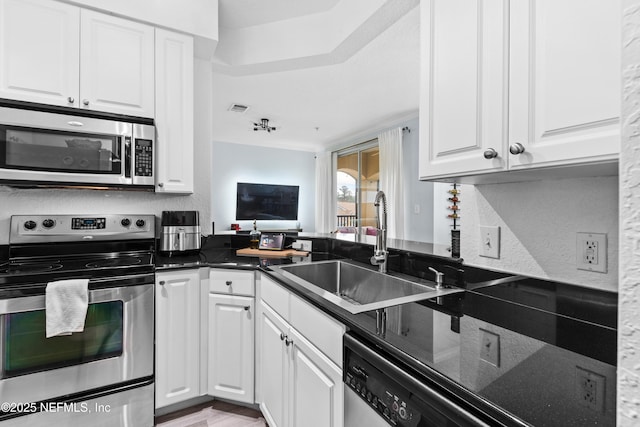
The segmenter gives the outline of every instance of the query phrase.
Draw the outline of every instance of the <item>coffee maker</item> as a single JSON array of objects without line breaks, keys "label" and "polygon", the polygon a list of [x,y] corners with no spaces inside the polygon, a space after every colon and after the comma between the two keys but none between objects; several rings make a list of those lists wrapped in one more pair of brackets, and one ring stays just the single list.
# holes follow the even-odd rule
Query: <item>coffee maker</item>
[{"label": "coffee maker", "polygon": [[169,255],[185,255],[198,253],[201,246],[201,230],[199,222],[199,211],[163,211],[161,219],[161,230],[159,251]]}]

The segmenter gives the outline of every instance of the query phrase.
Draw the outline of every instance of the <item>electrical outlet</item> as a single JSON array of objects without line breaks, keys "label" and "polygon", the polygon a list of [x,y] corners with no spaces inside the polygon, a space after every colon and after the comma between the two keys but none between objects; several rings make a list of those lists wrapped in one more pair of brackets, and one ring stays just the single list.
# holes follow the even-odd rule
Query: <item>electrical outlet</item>
[{"label": "electrical outlet", "polygon": [[497,367],[501,366],[500,365],[500,339],[499,335],[489,331],[480,328],[480,359],[485,361]]},{"label": "electrical outlet", "polygon": [[500,259],[500,226],[480,226],[480,239],[479,256]]},{"label": "electrical outlet", "polygon": [[606,273],[607,271],[607,245],[606,234],[602,233],[588,233],[580,232],[576,234],[576,264],[578,269],[583,270]]},{"label": "electrical outlet", "polygon": [[575,387],[576,397],[580,405],[584,406],[592,410],[599,412],[604,412],[605,406],[605,382],[606,378],[603,376],[577,366],[576,367],[576,382]]}]

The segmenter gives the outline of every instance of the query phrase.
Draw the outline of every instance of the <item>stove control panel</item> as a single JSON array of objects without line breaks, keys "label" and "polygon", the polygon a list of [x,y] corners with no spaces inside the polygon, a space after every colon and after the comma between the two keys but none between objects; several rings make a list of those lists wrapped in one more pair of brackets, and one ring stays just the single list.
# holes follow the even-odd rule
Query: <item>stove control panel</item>
[{"label": "stove control panel", "polygon": [[9,239],[9,243],[73,242],[71,241],[150,239],[155,238],[155,215],[138,215],[106,214],[102,215],[17,215],[11,216],[11,227]]},{"label": "stove control panel", "polygon": [[77,230],[81,229],[83,230],[104,229],[106,226],[106,218],[72,218],[71,227],[72,229]]}]

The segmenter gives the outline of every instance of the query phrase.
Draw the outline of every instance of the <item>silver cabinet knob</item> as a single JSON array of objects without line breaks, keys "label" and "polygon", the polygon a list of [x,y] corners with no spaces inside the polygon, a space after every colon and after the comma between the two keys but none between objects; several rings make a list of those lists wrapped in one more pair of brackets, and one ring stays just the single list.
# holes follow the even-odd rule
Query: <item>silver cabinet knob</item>
[{"label": "silver cabinet knob", "polygon": [[244,309],[245,311],[249,311],[250,310],[250,306],[245,306]]},{"label": "silver cabinet knob", "polygon": [[293,340],[288,338],[287,336],[285,339],[285,345],[288,346],[292,344],[293,342]]},{"label": "silver cabinet knob", "polygon": [[510,153],[514,155],[518,155],[524,153],[525,151],[525,147],[520,143],[515,143],[511,145],[510,145],[509,149]]},{"label": "silver cabinet knob", "polygon": [[71,104],[75,103],[75,98],[70,96],[69,96],[67,100],[69,101],[67,102]]},{"label": "silver cabinet knob", "polygon": [[160,280],[159,285],[164,286],[165,285],[165,281],[161,281]]},{"label": "silver cabinet knob", "polygon": [[232,281],[226,281],[226,286],[231,286],[232,285]]},{"label": "silver cabinet knob", "polygon": [[89,101],[88,99],[84,99],[83,102],[84,105],[87,106],[88,106],[90,102]]},{"label": "silver cabinet knob", "polygon": [[280,336],[281,341],[284,341],[286,337],[287,336],[283,333],[281,333]]},{"label": "silver cabinet knob", "polygon": [[492,148],[490,148],[485,151],[484,151],[483,155],[485,159],[492,159],[498,157],[498,154],[496,150]]},{"label": "silver cabinet knob", "polygon": [[158,186],[159,187],[161,188],[165,185],[163,183],[159,183]]}]

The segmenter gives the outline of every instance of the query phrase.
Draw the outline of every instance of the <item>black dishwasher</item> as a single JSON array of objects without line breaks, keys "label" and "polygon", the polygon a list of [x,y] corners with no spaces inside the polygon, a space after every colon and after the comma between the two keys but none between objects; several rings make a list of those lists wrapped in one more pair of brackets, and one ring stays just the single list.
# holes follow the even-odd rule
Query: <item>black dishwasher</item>
[{"label": "black dishwasher", "polygon": [[379,352],[352,334],[347,332],[344,336],[344,368],[343,379],[345,386],[345,426],[354,427],[380,427],[390,425],[400,427],[418,427],[491,426],[478,415],[474,414],[470,410],[447,398],[424,382],[420,381],[397,364],[390,361]]}]

